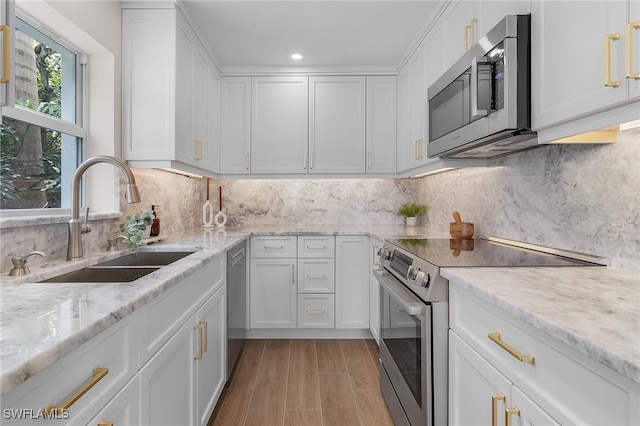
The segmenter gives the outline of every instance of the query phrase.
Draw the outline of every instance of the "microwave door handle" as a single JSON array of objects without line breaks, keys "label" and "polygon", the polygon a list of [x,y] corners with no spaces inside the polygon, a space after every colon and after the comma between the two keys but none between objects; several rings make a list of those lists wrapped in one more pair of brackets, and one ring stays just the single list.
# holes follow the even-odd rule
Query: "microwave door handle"
[{"label": "microwave door handle", "polygon": [[470,82],[471,118],[483,117],[489,114],[489,110],[483,110],[479,109],[479,90],[483,88],[482,93],[485,97],[489,97],[491,93],[491,77],[480,85],[479,82],[479,70],[487,70],[487,66],[490,71],[491,66],[490,59],[486,57],[475,57],[472,60]]}]

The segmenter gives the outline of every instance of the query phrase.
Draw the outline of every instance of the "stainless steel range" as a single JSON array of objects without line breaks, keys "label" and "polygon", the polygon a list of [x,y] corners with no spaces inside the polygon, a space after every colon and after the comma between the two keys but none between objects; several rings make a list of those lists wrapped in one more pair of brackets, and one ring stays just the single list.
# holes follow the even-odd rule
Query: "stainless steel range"
[{"label": "stainless steel range", "polygon": [[439,274],[442,267],[499,266],[509,267],[570,266],[599,266],[608,264],[606,259],[577,253],[563,251],[492,237],[478,240],[429,239],[409,239],[387,240],[379,252],[381,268],[373,271],[380,284],[380,388],[396,425],[427,426],[447,424],[448,326],[448,281]]}]

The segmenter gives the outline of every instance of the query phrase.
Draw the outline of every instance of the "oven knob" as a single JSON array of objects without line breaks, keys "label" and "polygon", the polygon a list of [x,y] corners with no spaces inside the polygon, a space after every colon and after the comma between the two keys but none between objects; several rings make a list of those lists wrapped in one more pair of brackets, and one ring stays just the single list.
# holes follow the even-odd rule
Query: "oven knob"
[{"label": "oven knob", "polygon": [[416,275],[415,282],[417,286],[422,287],[427,287],[429,284],[430,278],[429,274],[426,273],[422,271],[418,271]]},{"label": "oven knob", "polygon": [[390,259],[391,252],[388,250],[384,248],[379,248],[377,252],[377,254],[382,262]]},{"label": "oven knob", "polygon": [[412,265],[408,267],[408,268],[406,276],[406,279],[411,280],[415,280],[417,275],[419,271],[419,269]]}]

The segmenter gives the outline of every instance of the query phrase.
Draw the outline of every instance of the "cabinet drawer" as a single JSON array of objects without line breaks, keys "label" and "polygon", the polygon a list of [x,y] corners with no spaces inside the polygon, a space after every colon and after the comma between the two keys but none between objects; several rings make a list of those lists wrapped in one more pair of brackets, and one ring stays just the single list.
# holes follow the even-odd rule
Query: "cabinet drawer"
[{"label": "cabinet drawer", "polygon": [[[490,304],[458,289],[453,284],[450,288],[450,325],[452,329],[560,423],[589,424],[633,424],[637,422],[639,385],[607,368],[562,343]],[[533,362],[520,361],[487,336],[498,331],[501,341],[523,355],[533,355]]]},{"label": "cabinet drawer", "polygon": [[298,236],[298,258],[333,258],[335,253],[335,236]]},{"label": "cabinet drawer", "polygon": [[141,366],[167,341],[209,296],[224,283],[224,256],[220,255],[207,265],[186,278],[180,284],[151,301],[141,309],[140,350],[140,359],[139,366]]},{"label": "cabinet drawer", "polygon": [[297,236],[255,236],[251,238],[251,258],[279,258],[296,257],[296,248]]},{"label": "cabinet drawer", "polygon": [[[74,425],[78,413],[87,413],[88,419],[96,414],[137,372],[137,340],[135,324],[135,312],[112,326],[6,394],[2,396],[1,403],[3,414],[2,425],[30,425],[43,420],[33,417],[50,404],[56,407],[68,406],[73,396],[82,395],[70,407],[51,420],[46,421],[46,425],[57,425],[69,422]],[[83,388],[89,388],[84,394],[80,393]]]},{"label": "cabinet drawer", "polygon": [[335,295],[331,294],[323,294],[319,295],[307,294],[298,294],[298,328],[334,328],[335,321],[334,308]]},{"label": "cabinet drawer", "polygon": [[298,293],[334,293],[335,285],[335,261],[332,259],[303,259],[298,261]]}]

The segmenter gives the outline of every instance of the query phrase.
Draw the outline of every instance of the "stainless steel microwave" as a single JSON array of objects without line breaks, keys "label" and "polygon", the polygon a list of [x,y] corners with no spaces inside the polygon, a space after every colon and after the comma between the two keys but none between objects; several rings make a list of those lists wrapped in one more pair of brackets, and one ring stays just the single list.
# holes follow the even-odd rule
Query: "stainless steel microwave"
[{"label": "stainless steel microwave", "polygon": [[460,158],[492,158],[512,152],[537,146],[537,134],[530,129],[530,15],[509,15],[502,20],[481,39],[441,77],[428,88],[428,112],[429,138],[427,153],[429,157]]}]

